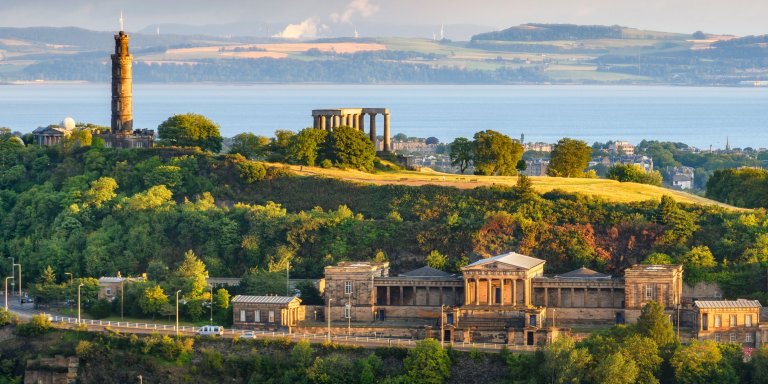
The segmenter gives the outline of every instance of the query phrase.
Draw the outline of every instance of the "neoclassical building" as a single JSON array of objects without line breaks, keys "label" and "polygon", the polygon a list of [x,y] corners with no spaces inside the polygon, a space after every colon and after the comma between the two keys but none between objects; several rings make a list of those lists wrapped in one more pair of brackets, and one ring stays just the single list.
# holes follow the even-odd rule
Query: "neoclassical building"
[{"label": "neoclassical building", "polygon": [[626,270],[624,277],[614,277],[583,268],[565,274],[550,276],[544,274],[545,261],[513,252],[476,261],[462,269],[461,276],[426,267],[390,277],[388,262],[343,262],[325,269],[325,296],[330,318],[335,321],[371,322],[388,319],[431,319],[442,328],[444,340],[505,342],[510,344],[531,345],[546,343],[557,331],[559,326],[585,324],[612,324],[636,321],[643,306],[650,300],[660,302],[671,316],[680,307],[682,290],[682,265],[636,265]]}]

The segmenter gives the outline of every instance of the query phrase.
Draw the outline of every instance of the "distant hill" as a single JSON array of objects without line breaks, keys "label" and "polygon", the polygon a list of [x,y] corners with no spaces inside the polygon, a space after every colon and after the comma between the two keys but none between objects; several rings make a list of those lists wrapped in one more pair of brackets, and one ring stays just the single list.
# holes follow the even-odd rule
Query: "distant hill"
[{"label": "distant hill", "polygon": [[622,27],[618,26],[583,25],[563,24],[525,24],[498,31],[483,33],[472,36],[471,41],[486,40],[511,41],[545,41],[568,40],[603,39],[607,38],[614,39],[622,38]]}]

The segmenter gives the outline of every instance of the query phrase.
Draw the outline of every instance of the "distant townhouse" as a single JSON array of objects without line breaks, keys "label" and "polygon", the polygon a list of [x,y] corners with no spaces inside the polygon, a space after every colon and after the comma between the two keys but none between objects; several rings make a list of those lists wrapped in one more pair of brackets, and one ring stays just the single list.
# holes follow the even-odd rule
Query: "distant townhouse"
[{"label": "distant townhouse", "polygon": [[737,299],[739,300],[699,300],[694,303],[694,336],[700,340],[712,340],[719,343],[739,343],[746,347],[754,347],[758,345],[757,341],[760,321],[761,303],[756,300]]},{"label": "distant townhouse", "polygon": [[668,171],[669,178],[671,182],[672,187],[684,190],[687,189],[692,189],[694,186],[694,169],[691,167],[682,166],[678,167],[668,167]]},{"label": "distant townhouse", "polygon": [[610,153],[616,155],[625,155],[630,156],[634,155],[635,146],[630,143],[626,141],[614,141],[609,147]]},{"label": "distant townhouse", "polygon": [[546,176],[549,163],[549,160],[543,159],[533,159],[531,160],[526,160],[526,170],[522,173],[527,176]]}]

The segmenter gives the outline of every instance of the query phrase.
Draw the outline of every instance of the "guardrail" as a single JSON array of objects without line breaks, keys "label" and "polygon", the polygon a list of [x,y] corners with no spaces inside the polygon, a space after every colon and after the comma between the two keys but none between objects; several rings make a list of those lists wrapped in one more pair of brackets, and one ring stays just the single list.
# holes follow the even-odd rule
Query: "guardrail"
[{"label": "guardrail", "polygon": [[[311,333],[294,333],[271,331],[247,330],[231,328],[223,331],[224,336],[247,338],[288,338],[294,341],[306,340],[322,342],[328,340],[328,336],[324,334]],[[413,347],[420,340],[371,336],[331,335],[331,342],[361,345]],[[81,319],[80,324],[105,327],[125,328],[140,331],[176,331],[176,326],[163,324],[111,321],[87,319]],[[537,350],[539,346],[524,346],[489,343],[445,342],[444,344],[459,350],[469,350],[474,349],[490,351],[499,351],[506,348],[512,351],[525,351],[532,352]],[[50,316],[52,322],[60,324],[78,324],[78,318],[59,316]],[[189,326],[178,326],[178,332],[186,334],[197,334],[199,327]]]}]

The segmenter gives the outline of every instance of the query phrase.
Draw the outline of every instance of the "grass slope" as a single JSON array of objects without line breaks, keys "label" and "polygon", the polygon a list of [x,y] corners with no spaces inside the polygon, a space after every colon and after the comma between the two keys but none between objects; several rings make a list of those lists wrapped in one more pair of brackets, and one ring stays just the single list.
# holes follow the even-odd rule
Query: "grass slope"
[{"label": "grass slope", "polygon": [[[538,192],[543,193],[557,189],[569,192],[597,196],[613,202],[636,202],[654,199],[659,201],[663,195],[669,195],[679,202],[706,205],[714,205],[730,209],[738,209],[731,206],[685,192],[643,184],[631,183],[621,183],[614,180],[548,177],[531,177],[534,189]],[[367,173],[354,170],[326,169],[315,167],[290,166],[292,170],[299,175],[327,177],[356,182],[383,185],[391,184],[416,186],[427,185],[434,185],[449,186],[464,189],[475,188],[479,186],[502,185],[514,186],[518,177],[462,175],[440,173],[429,170],[421,172],[410,171]]]}]

